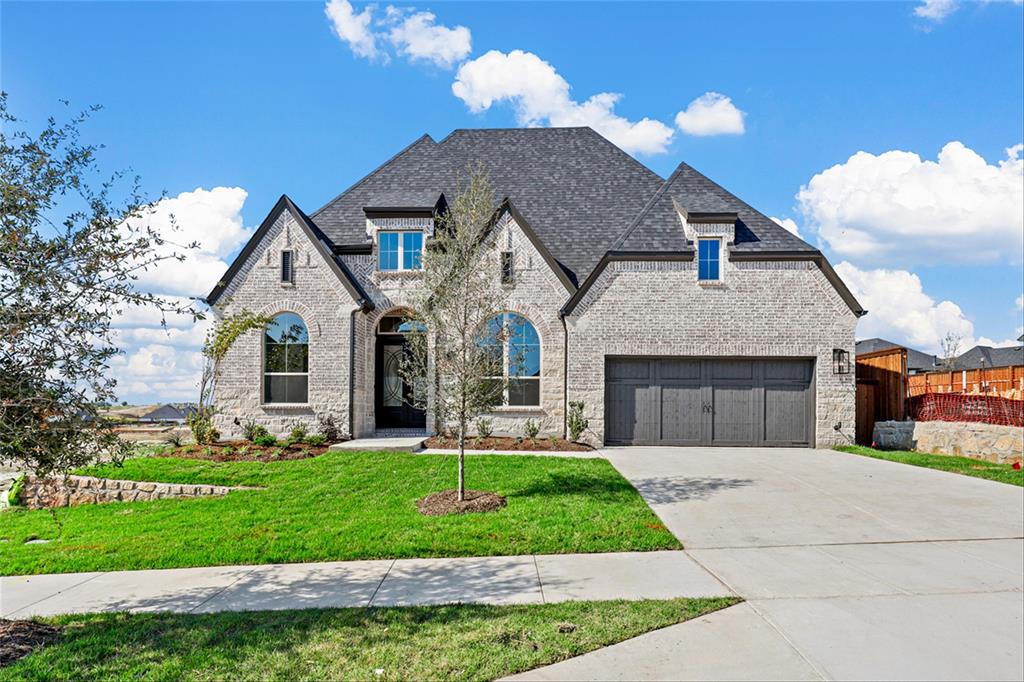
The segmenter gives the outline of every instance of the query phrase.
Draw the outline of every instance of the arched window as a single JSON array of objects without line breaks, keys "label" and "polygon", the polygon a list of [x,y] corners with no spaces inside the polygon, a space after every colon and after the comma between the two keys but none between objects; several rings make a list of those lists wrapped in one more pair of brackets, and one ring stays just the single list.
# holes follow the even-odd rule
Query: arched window
[{"label": "arched window", "polygon": [[306,326],[300,317],[293,313],[287,312],[276,315],[265,330],[264,369],[264,403],[308,403],[308,335]]},{"label": "arched window", "polygon": [[482,345],[490,349],[493,359],[494,379],[501,381],[505,387],[503,402],[510,406],[540,406],[541,349],[539,336],[531,322],[521,315],[509,312],[498,315],[490,321]]}]

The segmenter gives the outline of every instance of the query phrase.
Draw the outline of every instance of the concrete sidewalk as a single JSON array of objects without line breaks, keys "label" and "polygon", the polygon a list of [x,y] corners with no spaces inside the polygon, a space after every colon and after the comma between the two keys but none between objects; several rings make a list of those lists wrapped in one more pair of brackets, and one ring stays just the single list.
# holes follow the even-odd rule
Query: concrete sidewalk
[{"label": "concrete sidewalk", "polygon": [[202,612],[280,609],[414,605],[462,602],[497,604],[543,603],[576,600],[655,599],[682,597],[733,596],[732,592],[680,550],[656,552],[361,561],[253,566],[239,566],[0,577],[0,617],[13,618],[87,612],[142,611]]}]

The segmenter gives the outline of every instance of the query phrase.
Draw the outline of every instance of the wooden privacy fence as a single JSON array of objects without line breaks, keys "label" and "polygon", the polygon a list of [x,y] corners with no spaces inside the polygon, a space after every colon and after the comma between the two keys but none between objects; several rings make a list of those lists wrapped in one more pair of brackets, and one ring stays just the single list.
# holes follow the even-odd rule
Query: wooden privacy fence
[{"label": "wooden privacy fence", "polygon": [[898,347],[859,355],[856,358],[856,443],[871,445],[875,421],[884,420],[902,420],[906,418],[907,378],[907,352],[905,348]]},{"label": "wooden privacy fence", "polygon": [[1024,401],[1024,365],[980,369],[934,372],[912,375],[907,378],[908,395],[912,397],[929,393],[949,393],[995,395],[1005,398]]}]

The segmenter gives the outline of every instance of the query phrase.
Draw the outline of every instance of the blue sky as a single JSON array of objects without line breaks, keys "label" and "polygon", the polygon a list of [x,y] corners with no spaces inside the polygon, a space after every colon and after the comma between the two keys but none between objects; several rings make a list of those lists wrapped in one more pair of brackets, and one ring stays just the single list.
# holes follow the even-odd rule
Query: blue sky
[{"label": "blue sky", "polygon": [[[154,276],[152,286],[177,295],[200,294],[283,192],[310,213],[424,132],[439,139],[455,128],[590,123],[664,177],[683,159],[770,216],[789,220],[806,240],[822,248],[871,312],[857,331],[932,350],[944,331],[957,331],[968,342],[1003,342],[1021,334],[1024,180],[1019,144],[1024,141],[1024,17],[1020,3],[723,3],[425,3],[368,6],[335,0],[331,20],[323,3],[1,3],[0,8],[0,79],[14,113],[35,126],[60,109],[58,99],[105,106],[88,124],[86,138],[107,145],[101,159],[108,169],[132,167],[154,197],[164,190],[180,200],[178,213],[198,215],[195,228],[210,236],[198,277]],[[148,332],[153,320],[125,319],[125,399],[188,398],[198,331],[184,329],[167,339]],[[622,95],[613,103],[587,100],[602,92]],[[174,378],[158,389],[157,376]]]}]

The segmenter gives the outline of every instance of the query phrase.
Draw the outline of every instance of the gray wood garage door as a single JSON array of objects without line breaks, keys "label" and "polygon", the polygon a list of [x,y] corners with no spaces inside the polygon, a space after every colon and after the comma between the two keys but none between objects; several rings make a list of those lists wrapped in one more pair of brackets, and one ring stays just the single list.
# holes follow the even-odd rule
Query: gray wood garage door
[{"label": "gray wood garage door", "polygon": [[605,406],[606,442],[612,444],[657,445],[789,446],[811,446],[814,436],[813,360],[803,359],[724,359],[654,358],[608,358],[606,362]]}]

